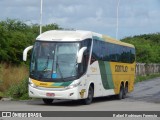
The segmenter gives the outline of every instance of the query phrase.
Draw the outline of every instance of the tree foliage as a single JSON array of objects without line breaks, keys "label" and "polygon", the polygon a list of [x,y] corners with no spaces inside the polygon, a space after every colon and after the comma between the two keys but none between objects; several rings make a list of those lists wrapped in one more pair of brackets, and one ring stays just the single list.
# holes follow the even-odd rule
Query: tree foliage
[{"label": "tree foliage", "polygon": [[[15,64],[20,64],[22,61],[22,54],[24,49],[28,46],[33,44],[36,38],[39,34],[39,25],[37,24],[33,24],[29,25],[21,21],[17,20],[8,19],[4,21],[0,21],[0,62],[5,62]],[[154,63],[160,63],[160,33],[156,33],[154,34],[146,34],[137,36],[129,37],[122,39],[122,41],[135,45],[136,49],[136,56],[137,62]],[[43,32],[50,30],[61,29],[58,24],[50,24],[43,26]]]},{"label": "tree foliage", "polygon": [[[22,61],[22,54],[24,49],[28,46],[33,44],[36,38],[39,34],[39,25],[37,24],[28,25],[25,23],[21,21],[17,20],[8,19],[4,21],[0,21],[0,62],[5,62],[15,64],[20,64]],[[63,29],[56,24],[51,24],[43,26],[43,32],[48,30]]]},{"label": "tree foliage", "polygon": [[160,63],[160,33],[157,33],[153,34],[146,34],[137,36],[129,37],[122,39],[121,41],[129,43],[134,45],[136,49],[136,56],[137,62],[152,63]]}]

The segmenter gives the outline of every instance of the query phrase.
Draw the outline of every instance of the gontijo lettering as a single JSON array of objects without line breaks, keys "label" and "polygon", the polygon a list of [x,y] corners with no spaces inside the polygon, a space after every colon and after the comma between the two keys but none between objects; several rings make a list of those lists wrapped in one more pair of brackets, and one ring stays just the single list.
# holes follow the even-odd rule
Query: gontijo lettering
[{"label": "gontijo lettering", "polygon": [[120,65],[115,65],[115,72],[127,72],[128,70],[128,66]]}]

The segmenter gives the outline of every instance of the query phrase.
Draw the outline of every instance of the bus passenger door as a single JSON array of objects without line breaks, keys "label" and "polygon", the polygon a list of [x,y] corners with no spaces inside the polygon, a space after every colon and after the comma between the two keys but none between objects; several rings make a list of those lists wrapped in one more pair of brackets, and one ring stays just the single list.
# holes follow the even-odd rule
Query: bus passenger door
[{"label": "bus passenger door", "polygon": [[91,58],[91,61],[88,67],[87,76],[87,80],[93,82],[94,84],[94,97],[102,96],[103,94],[103,88],[102,90],[103,86],[101,80],[100,72],[99,68],[98,61],[95,60],[97,59],[94,59],[93,55]]}]

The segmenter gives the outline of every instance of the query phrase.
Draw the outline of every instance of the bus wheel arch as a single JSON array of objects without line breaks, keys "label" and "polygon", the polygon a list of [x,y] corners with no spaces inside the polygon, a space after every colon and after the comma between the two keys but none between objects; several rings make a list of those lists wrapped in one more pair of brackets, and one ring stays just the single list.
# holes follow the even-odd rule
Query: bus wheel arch
[{"label": "bus wheel arch", "polygon": [[[94,91],[94,83],[90,83],[90,86],[89,87],[91,86],[93,89],[93,93]],[[89,89],[89,88],[88,88],[88,89]]]},{"label": "bus wheel arch", "polygon": [[87,105],[91,104],[94,96],[94,84],[92,83],[91,82],[88,88],[88,91],[87,98],[82,100],[83,104]]},{"label": "bus wheel arch", "polygon": [[128,92],[128,81],[126,81],[124,90],[125,94],[125,96]]},{"label": "bus wheel arch", "polygon": [[125,89],[124,82],[122,81],[119,88],[119,92],[117,96],[118,99],[120,100],[125,98],[125,94],[124,89]]}]

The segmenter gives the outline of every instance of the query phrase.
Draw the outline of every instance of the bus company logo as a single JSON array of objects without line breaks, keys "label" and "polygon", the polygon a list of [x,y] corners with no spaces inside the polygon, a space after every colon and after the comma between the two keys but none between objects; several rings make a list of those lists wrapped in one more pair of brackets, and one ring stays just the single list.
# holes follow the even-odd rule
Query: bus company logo
[{"label": "bus company logo", "polygon": [[84,97],[84,93],[87,91],[84,89],[82,89],[81,92],[79,92],[82,99]]},{"label": "bus company logo", "polygon": [[2,117],[12,117],[11,114],[11,112],[2,112]]}]

